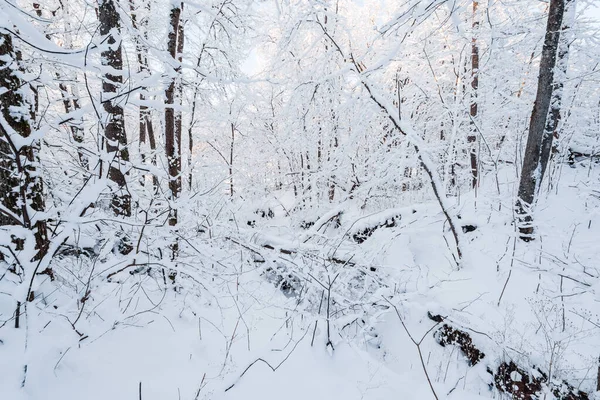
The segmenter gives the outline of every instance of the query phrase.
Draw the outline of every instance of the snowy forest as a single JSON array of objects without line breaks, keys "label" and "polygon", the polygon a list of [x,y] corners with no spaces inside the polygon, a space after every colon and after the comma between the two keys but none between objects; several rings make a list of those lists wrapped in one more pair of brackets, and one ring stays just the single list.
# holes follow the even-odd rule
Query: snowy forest
[{"label": "snowy forest", "polygon": [[600,400],[600,3],[596,0],[31,0],[0,0],[0,400],[307,400],[434,400],[449,399]]}]

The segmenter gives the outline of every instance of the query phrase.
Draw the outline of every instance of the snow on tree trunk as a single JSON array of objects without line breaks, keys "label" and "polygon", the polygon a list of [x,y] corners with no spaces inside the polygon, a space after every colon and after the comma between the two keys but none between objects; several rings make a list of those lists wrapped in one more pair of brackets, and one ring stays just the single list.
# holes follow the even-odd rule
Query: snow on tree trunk
[{"label": "snow on tree trunk", "polygon": [[[519,230],[523,240],[531,240],[533,232],[533,226],[532,207],[545,171],[549,155],[541,154],[546,151],[550,153],[552,141],[553,130],[547,132],[547,122],[552,111],[550,107],[556,91],[554,84],[554,71],[556,64],[560,34],[565,8],[565,0],[551,0],[539,74],[536,98],[530,121],[528,138],[523,163],[517,201],[517,212],[519,216]],[[542,145],[546,136],[546,147]]]},{"label": "snow on tree trunk", "polygon": [[[135,43],[138,66],[138,72],[143,78],[147,78],[150,74],[147,55],[148,51],[147,45],[145,44],[148,40],[148,20],[150,12],[150,2],[145,2],[144,7],[148,15],[142,16],[142,18],[138,18],[138,13],[139,9],[134,0],[130,0],[131,19],[133,28],[138,30],[138,34],[135,38]],[[138,111],[139,133],[140,154],[143,162],[147,162],[145,142],[149,142],[151,154],[150,158],[152,165],[156,166],[156,145],[153,126],[151,113],[147,105],[145,105],[147,87],[143,87],[139,94],[140,105]],[[155,192],[159,190],[159,183],[156,175],[152,174],[153,187]]]},{"label": "snow on tree trunk", "polygon": [[[11,34],[0,33],[0,204],[0,225],[19,225],[33,231],[36,243],[35,247],[38,251],[33,259],[38,259],[44,256],[47,250],[48,243],[46,221],[37,217],[42,214],[45,208],[42,179],[38,171],[40,139],[32,132],[31,123],[34,118],[32,111],[33,107],[27,100],[26,91],[29,86],[22,81],[18,61],[17,53],[14,48]],[[17,250],[23,250],[23,238],[16,239]]]},{"label": "snow on tree trunk", "polygon": [[105,47],[101,54],[102,64],[105,69],[102,85],[103,97],[102,101],[107,120],[104,126],[104,133],[106,140],[106,150],[111,160],[108,171],[108,178],[117,185],[117,190],[113,192],[111,206],[116,215],[131,216],[131,196],[128,191],[124,170],[124,163],[129,161],[129,156],[124,121],[124,113],[121,105],[122,97],[114,98],[123,81],[122,72],[123,62],[120,38],[114,36],[120,34],[120,25],[119,16],[113,0],[103,0],[99,6],[100,34],[104,36],[109,35]]},{"label": "snow on tree trunk", "polygon": [[477,18],[477,14],[479,3],[478,1],[472,1],[472,49],[471,58],[471,84],[472,90],[471,94],[470,115],[471,119],[469,135],[468,134],[467,141],[469,144],[470,162],[472,178],[472,188],[476,188],[478,183],[478,170],[477,147],[477,129],[475,125],[475,119],[477,118],[478,112],[477,93],[479,85],[479,49],[477,41],[479,22]]},{"label": "snow on tree trunk", "polygon": [[556,73],[554,87],[550,107],[549,117],[547,118],[546,125],[542,142],[541,155],[541,173],[543,177],[547,168],[553,149],[553,139],[558,139],[558,130],[561,117],[561,112],[563,97],[564,85],[568,68],[569,52],[570,40],[567,34],[570,28],[569,25],[574,23],[576,0],[565,0],[565,12],[568,20],[565,20],[562,27],[559,42],[558,53],[556,65]]},{"label": "snow on tree trunk", "polygon": [[[181,23],[181,13],[183,5],[179,7],[175,7],[171,9],[170,20],[171,25],[168,37],[168,51],[173,60],[173,75],[166,92],[165,127],[166,149],[166,155],[168,162],[170,201],[175,201],[179,196],[182,184],[181,179],[181,146],[182,124],[181,111],[178,109],[181,104],[181,84],[180,79],[181,69],[180,65],[181,61],[181,54],[183,50],[183,26]],[[169,219],[169,225],[173,226],[177,225],[177,210],[172,203]]]}]

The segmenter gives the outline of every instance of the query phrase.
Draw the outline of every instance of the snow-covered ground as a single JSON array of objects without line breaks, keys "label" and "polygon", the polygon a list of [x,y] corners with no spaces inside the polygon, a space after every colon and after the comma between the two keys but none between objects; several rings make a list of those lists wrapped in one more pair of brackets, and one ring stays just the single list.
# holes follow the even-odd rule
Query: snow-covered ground
[{"label": "snow-covered ground", "polygon": [[[46,282],[41,289],[44,294],[28,305],[25,329],[0,329],[0,390],[2,400],[82,399],[258,399],[265,400],[346,399],[434,399],[428,378],[438,398],[458,399],[497,398],[502,395],[491,387],[493,379],[487,369],[495,370],[501,362],[512,360],[528,372],[534,367],[591,394],[595,388],[598,351],[600,347],[599,295],[600,221],[597,166],[581,165],[575,168],[564,165],[558,187],[540,201],[536,217],[540,239],[527,243],[516,238],[510,198],[494,195],[493,175],[478,196],[461,198],[460,220],[477,228],[464,235],[466,256],[459,269],[453,259],[451,236],[435,203],[386,211],[402,216],[393,227],[381,227],[359,245],[347,233],[383,215],[346,204],[338,228],[332,224],[299,233],[287,217],[278,216],[240,234],[267,262],[255,263],[241,247],[230,244],[239,269],[210,270],[215,265],[194,264],[194,256],[189,258],[190,267],[209,279],[182,287],[166,284],[158,273],[125,274],[120,282],[94,281],[81,318],[61,311],[76,309],[69,299],[66,281]],[[308,255],[321,245],[321,255],[332,254],[355,263],[335,267],[323,262],[321,276],[316,265],[310,270],[315,282],[301,281],[300,294],[281,291],[265,263],[280,263],[301,278]],[[445,321],[469,333],[475,346],[486,354],[480,363],[471,367],[457,346],[440,347],[433,335],[441,325],[427,317],[428,312],[446,317]],[[505,171],[499,175],[502,193],[514,192],[515,179]],[[330,302],[325,277],[340,276],[332,285]],[[299,252],[290,254],[278,252],[293,245]],[[362,268],[364,280],[359,286],[355,272]],[[316,292],[317,306],[307,305]],[[61,263],[77,263],[76,259],[65,258]],[[327,305],[331,305],[328,334]],[[274,249],[260,247],[268,241]],[[408,334],[421,345],[419,350]],[[70,325],[75,319],[77,331]]]}]

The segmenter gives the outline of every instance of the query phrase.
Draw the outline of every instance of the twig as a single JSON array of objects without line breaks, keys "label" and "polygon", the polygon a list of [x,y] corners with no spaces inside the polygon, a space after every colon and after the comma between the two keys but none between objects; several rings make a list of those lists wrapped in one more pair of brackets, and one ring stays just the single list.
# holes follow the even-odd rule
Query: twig
[{"label": "twig", "polygon": [[425,337],[439,324],[439,322],[429,329],[418,342],[415,340],[407,328],[401,316],[397,307],[387,299],[384,296],[383,299],[393,307],[403,327],[409,338],[413,343],[416,347],[419,355],[421,364],[432,393],[436,400],[440,400],[439,399],[432,384],[431,380],[427,371],[425,363],[422,354],[420,346]]},{"label": "twig", "polygon": [[304,338],[308,332],[307,329],[304,334],[291,350],[281,362],[274,367],[268,362],[262,358],[257,359],[248,365],[240,375],[237,380],[224,390],[226,392],[233,388],[251,367],[260,361],[267,365],[270,369],[274,372],[289,358],[299,344]]},{"label": "twig", "polygon": [[[311,343],[311,347],[313,346],[316,332],[318,322],[318,318],[315,322],[315,326],[313,332]],[[321,308],[324,296],[324,291],[323,289],[322,294],[319,306],[318,314],[319,316],[321,312]]]},{"label": "twig", "polygon": [[205,386],[204,383],[206,377],[206,373],[204,373],[201,381],[200,386],[197,391],[194,400],[197,400],[203,387]]},{"label": "twig", "polygon": [[69,347],[62,355],[59,359],[55,365],[54,370],[53,369],[55,377],[56,375],[56,369],[61,361],[66,355],[70,349],[72,347]]}]

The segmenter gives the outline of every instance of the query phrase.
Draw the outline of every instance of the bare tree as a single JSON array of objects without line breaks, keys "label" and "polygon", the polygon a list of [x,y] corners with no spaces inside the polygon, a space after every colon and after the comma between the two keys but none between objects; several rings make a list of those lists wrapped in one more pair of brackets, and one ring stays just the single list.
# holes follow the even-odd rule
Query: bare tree
[{"label": "bare tree", "polygon": [[548,120],[552,119],[551,115],[554,110],[560,107],[559,103],[551,101],[556,97],[557,88],[554,84],[555,69],[558,51],[560,35],[564,14],[566,0],[551,0],[550,4],[546,31],[538,79],[538,85],[536,98],[530,121],[528,139],[524,157],[516,207],[519,218],[519,228],[522,240],[531,240],[533,232],[533,221],[531,209],[540,187],[549,157],[551,148],[554,129],[548,130]]},{"label": "bare tree", "polygon": [[129,161],[129,156],[124,121],[124,112],[120,103],[122,99],[115,96],[123,80],[122,73],[123,62],[120,38],[114,36],[115,32],[120,34],[120,22],[119,15],[116,9],[114,0],[101,0],[99,7],[100,34],[104,36],[108,35],[105,49],[101,52],[102,65],[106,69],[103,77],[102,88],[103,97],[102,101],[107,120],[104,126],[107,153],[115,160],[109,164],[108,178],[115,183],[118,188],[113,194],[111,206],[116,215],[131,216],[131,196],[128,191],[124,170],[124,163]]}]

